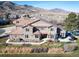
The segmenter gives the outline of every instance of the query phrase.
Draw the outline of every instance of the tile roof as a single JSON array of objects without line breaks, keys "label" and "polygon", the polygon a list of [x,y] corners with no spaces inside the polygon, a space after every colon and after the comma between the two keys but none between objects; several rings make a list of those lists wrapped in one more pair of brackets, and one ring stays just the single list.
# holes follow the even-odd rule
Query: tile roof
[{"label": "tile roof", "polygon": [[19,19],[18,19],[12,22],[16,25],[22,26],[26,26],[39,20],[32,20],[28,18],[21,18]]},{"label": "tile roof", "polygon": [[16,27],[14,30],[13,28],[9,34],[23,34],[24,32],[23,33],[24,30],[20,27]]},{"label": "tile roof", "polygon": [[[16,25],[22,26],[26,26],[30,24],[33,26],[38,27],[48,27],[52,26],[52,24],[45,21],[39,20],[32,20],[28,18],[22,18],[18,19],[12,22]],[[20,27],[16,27],[15,29],[11,29],[13,30],[9,33],[12,34],[23,34],[24,32],[23,33],[24,30]],[[50,31],[43,30],[39,31],[41,32],[37,31],[33,34],[40,34],[40,33],[44,34],[48,34],[49,32]]]},{"label": "tile roof", "polygon": [[52,26],[52,24],[45,21],[40,20],[40,21],[33,23],[32,26],[39,27],[48,27]]},{"label": "tile roof", "polygon": [[37,31],[33,33],[35,34],[50,34],[50,31],[46,30],[40,30],[42,31]]},{"label": "tile roof", "polygon": [[43,34],[49,34],[51,33],[47,30],[41,30],[40,32]]}]

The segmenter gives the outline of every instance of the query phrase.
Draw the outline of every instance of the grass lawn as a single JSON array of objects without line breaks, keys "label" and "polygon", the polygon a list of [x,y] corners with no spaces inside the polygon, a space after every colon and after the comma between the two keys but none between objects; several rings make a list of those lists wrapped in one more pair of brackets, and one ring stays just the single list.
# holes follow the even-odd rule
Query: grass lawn
[{"label": "grass lawn", "polygon": [[[41,45],[29,45],[31,44],[23,45],[8,45],[8,47],[25,47],[36,48],[40,48],[38,47],[45,48],[58,48],[63,47],[63,44],[65,43],[62,43],[58,42],[60,43],[51,42],[47,42]],[[8,38],[0,38],[0,43],[5,43],[7,39]],[[4,46],[6,47],[5,44]],[[1,46],[1,45],[0,44],[0,46]]]},{"label": "grass lawn", "polygon": [[[67,54],[65,53],[65,54],[48,54],[48,53],[25,53],[25,54],[18,53],[18,54],[13,54],[13,53],[0,53],[0,57],[73,57],[73,55],[72,54],[68,53]],[[5,46],[5,45],[3,46],[1,45],[0,48],[6,48],[6,47],[10,47],[11,48],[11,47],[17,47],[17,48],[20,48],[21,47],[22,48],[22,47],[30,47],[30,48],[35,48],[35,47],[38,48],[38,47],[43,47],[44,48],[45,47],[45,48],[59,48],[59,47],[62,47],[62,45],[63,43],[57,43],[57,44],[54,44],[54,43],[45,43],[45,44],[41,45],[38,46],[38,45],[25,45],[23,46],[23,45],[9,45],[9,46]],[[54,44],[54,45],[53,44]],[[58,44],[59,44],[59,45]],[[78,55],[77,56],[78,56]]]},{"label": "grass lawn", "polygon": [[5,43],[7,39],[8,38],[0,38],[0,43]]},{"label": "grass lawn", "polygon": [[0,54],[1,57],[73,57],[73,55],[69,54],[53,54],[41,53],[32,53],[28,54]]},{"label": "grass lawn", "polygon": [[[78,49],[72,52],[66,52],[63,54],[55,54],[41,53],[27,53],[23,54],[19,53],[20,54],[7,53],[0,53],[1,58],[2,56],[11,57],[79,57],[79,48]],[[63,44],[65,43],[61,43],[49,42],[51,43],[48,42],[46,43],[45,43],[41,45],[7,45],[9,46],[4,45],[0,45],[0,50],[2,48],[11,47],[15,47],[19,48],[22,47],[20,48],[24,47],[28,47],[33,48],[38,47],[36,48],[41,47],[54,48],[58,48],[63,47]],[[4,43],[5,42],[7,38],[0,38],[0,43]],[[77,40],[78,46],[79,47],[79,39]]]}]

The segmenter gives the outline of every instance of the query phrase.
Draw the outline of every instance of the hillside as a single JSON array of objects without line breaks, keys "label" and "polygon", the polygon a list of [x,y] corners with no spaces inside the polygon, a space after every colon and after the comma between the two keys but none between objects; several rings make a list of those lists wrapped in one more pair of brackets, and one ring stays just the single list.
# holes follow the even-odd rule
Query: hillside
[{"label": "hillside", "polygon": [[7,2],[5,1],[1,2],[0,3],[0,15],[3,15],[1,14],[5,15],[6,13],[10,13],[9,17],[10,19],[15,18],[17,17],[15,16],[19,16],[20,17],[25,14],[25,15],[29,15],[30,18],[34,18],[43,19],[53,23],[57,22],[55,23],[60,23],[64,22],[62,21],[65,20],[65,19],[69,13],[69,12],[62,9],[55,8],[55,9],[48,10],[40,8],[27,5],[18,5],[12,2],[8,1]]}]

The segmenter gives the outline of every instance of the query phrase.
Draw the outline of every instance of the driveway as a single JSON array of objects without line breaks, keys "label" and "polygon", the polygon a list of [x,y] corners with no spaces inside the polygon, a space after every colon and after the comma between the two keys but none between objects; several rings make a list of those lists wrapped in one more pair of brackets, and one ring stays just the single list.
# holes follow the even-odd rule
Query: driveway
[{"label": "driveway", "polygon": [[17,28],[14,26],[10,27],[2,28],[1,29],[5,30],[5,32],[1,34],[0,33],[0,37],[2,37],[8,35],[8,33],[10,33],[12,29]]}]

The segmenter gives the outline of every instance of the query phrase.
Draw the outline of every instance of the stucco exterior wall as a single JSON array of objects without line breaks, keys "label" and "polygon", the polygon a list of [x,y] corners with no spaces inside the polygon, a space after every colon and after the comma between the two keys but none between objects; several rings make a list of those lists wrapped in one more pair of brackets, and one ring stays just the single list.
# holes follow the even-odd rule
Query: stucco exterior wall
[{"label": "stucco exterior wall", "polygon": [[[33,27],[32,26],[28,26],[24,28],[23,29],[23,34],[17,34],[19,35],[14,34],[10,34],[9,38],[11,39],[15,39],[18,40],[20,38],[24,40],[25,41],[40,41],[40,35],[37,36],[39,37],[35,37],[35,34],[33,32]],[[55,39],[56,33],[56,29],[58,28],[54,27],[49,27],[51,28],[45,27],[37,27],[40,31],[44,31],[43,30],[47,32],[48,32],[47,37],[48,38]]]},{"label": "stucco exterior wall", "polygon": [[48,38],[50,38],[54,40],[56,36],[57,32],[56,34],[57,30],[57,28],[55,27],[50,27],[49,29],[48,27],[49,35],[48,33]]},{"label": "stucco exterior wall", "polygon": [[[25,32],[24,31],[24,36],[28,35],[28,39],[26,36],[24,40],[26,41],[26,40],[30,41],[32,40],[36,41],[34,40],[39,41],[40,39],[38,37],[37,39],[33,33],[33,27],[29,26],[24,28]],[[29,31],[26,30],[27,28],[28,30]]]}]

